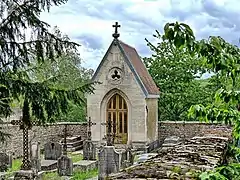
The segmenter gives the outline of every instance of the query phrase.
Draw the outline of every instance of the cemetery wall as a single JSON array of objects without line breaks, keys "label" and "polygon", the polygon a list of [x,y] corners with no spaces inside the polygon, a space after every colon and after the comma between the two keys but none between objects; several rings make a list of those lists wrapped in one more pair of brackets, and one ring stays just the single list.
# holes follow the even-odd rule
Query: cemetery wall
[{"label": "cemetery wall", "polygon": [[161,122],[159,123],[158,134],[160,142],[160,144],[162,144],[165,138],[169,136],[177,136],[183,139],[191,138],[195,136],[213,135],[215,135],[223,137],[231,137],[232,129],[232,128],[233,127],[220,124],[203,123],[199,122],[185,122],[177,121],[179,122],[168,121],[164,121],[166,122]]},{"label": "cemetery wall", "polygon": [[[62,139],[64,130],[65,124],[67,125],[67,134],[68,132],[70,136],[81,136],[84,140],[87,136],[87,124],[85,123],[55,123],[57,124],[53,124],[46,126],[35,126],[30,130],[29,131],[29,141],[31,141],[34,136],[34,141],[39,141],[41,145],[41,149],[43,148],[44,144],[48,142],[49,141],[54,140],[58,141]],[[19,129],[19,126],[16,126],[5,124],[4,127],[2,126],[5,131],[5,132],[11,134],[10,139],[7,140],[7,143],[1,144],[0,145],[0,152],[4,152],[11,153],[14,157],[18,157],[22,155],[22,130]]]},{"label": "cemetery wall", "polygon": [[[181,138],[190,138],[196,136],[201,136],[209,134],[214,134],[220,136],[231,136],[231,127],[223,125],[194,122],[175,122],[165,121],[165,122],[159,122],[158,133],[161,145],[165,137],[172,136],[178,136]],[[31,140],[36,133],[35,141],[39,141],[42,147],[47,142],[51,140],[55,140],[59,141],[63,135],[64,124],[67,124],[69,134],[74,136],[79,135],[84,139],[87,137],[87,123],[58,123],[43,127],[33,127],[29,132],[29,140]],[[23,131],[19,130],[19,126],[4,125],[5,132],[11,134],[11,138],[7,142],[7,144],[0,144],[0,152],[4,152],[6,151],[13,154],[13,157],[17,157],[21,156],[22,152],[22,132]]]}]

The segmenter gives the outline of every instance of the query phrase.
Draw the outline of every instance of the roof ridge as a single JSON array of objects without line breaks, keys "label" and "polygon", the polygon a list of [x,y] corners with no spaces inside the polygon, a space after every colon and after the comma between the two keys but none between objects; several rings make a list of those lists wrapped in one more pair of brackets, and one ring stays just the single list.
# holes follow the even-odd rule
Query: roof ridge
[{"label": "roof ridge", "polygon": [[119,45],[122,47],[124,52],[130,61],[134,68],[137,74],[138,77],[139,75],[140,80],[144,87],[147,91],[149,95],[152,94],[159,94],[159,89],[151,76],[143,60],[135,48],[125,43],[120,40],[117,41],[119,41]]},{"label": "roof ridge", "polygon": [[136,52],[136,50],[137,49],[132,46],[126,43],[121,40],[118,41],[121,43],[122,43],[127,46],[135,50]]}]

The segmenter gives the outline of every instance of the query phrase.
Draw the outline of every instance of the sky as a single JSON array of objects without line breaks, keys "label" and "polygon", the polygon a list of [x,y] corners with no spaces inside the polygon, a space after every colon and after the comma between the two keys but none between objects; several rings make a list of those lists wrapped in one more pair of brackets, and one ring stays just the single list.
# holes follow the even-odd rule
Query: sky
[{"label": "sky", "polygon": [[135,47],[141,57],[151,56],[151,52],[149,48],[146,44],[145,38],[149,39],[151,42],[155,42],[155,38],[151,35],[155,34],[155,30],[162,32],[164,25],[168,22],[175,22],[177,21],[187,23],[192,28],[197,39],[207,38],[211,35],[219,35],[229,42],[238,45],[240,36],[240,0],[70,0],[65,4],[51,9],[49,13],[41,13],[41,19],[53,26],[58,26],[61,31],[69,36],[71,40],[80,44],[79,51],[83,60],[83,65],[88,68],[96,69],[108,48],[113,38],[112,34],[114,31],[113,25],[117,20],[121,26],[119,30],[121,40],[130,45]]}]

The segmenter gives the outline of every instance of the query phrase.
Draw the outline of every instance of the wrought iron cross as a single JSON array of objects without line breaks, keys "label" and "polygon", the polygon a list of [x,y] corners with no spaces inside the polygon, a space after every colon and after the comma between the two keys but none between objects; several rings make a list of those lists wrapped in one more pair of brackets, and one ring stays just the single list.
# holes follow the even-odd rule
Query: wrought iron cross
[{"label": "wrought iron cross", "polygon": [[67,137],[67,134],[68,136],[67,131],[67,126],[65,123],[64,128],[64,134],[63,147],[63,155],[66,155],[67,157],[67,139],[66,141]]},{"label": "wrought iron cross", "polygon": [[108,118],[107,127],[107,146],[112,146],[113,144],[111,137],[111,133],[112,123],[110,118]]},{"label": "wrought iron cross", "polygon": [[101,123],[101,125],[106,125],[107,131],[106,136],[105,134],[104,139],[108,140],[107,141],[107,146],[112,146],[111,135],[111,127],[112,129],[111,119],[109,118],[107,122],[108,123]]},{"label": "wrought iron cross", "polygon": [[121,27],[118,23],[119,22],[115,22],[115,25],[112,26],[115,28],[115,31],[113,35],[113,36],[116,40],[120,35],[118,32],[118,28]]},{"label": "wrought iron cross", "polygon": [[[116,137],[122,137],[117,135],[116,134],[116,121],[113,121],[113,125],[111,119],[109,118],[107,122],[108,123],[103,123],[100,125],[106,125],[107,127],[107,133],[104,138],[105,139],[107,140],[107,146],[111,146],[114,145],[114,141]],[[113,133],[112,133],[111,129],[112,131],[112,126],[113,128]]]},{"label": "wrought iron cross", "polygon": [[96,123],[94,123],[91,121],[91,117],[89,117],[88,124],[88,140],[91,140],[91,129],[92,125],[96,125]]},{"label": "wrought iron cross", "polygon": [[[13,125],[18,125],[21,127],[19,128],[23,130],[23,158],[21,168],[21,170],[30,170],[31,168],[31,163],[29,159],[29,145],[28,134],[29,136],[28,130],[32,128],[31,127],[23,122],[22,118],[22,116],[20,120],[12,120],[11,123]],[[38,122],[31,122],[31,125],[40,125],[40,123]]]}]

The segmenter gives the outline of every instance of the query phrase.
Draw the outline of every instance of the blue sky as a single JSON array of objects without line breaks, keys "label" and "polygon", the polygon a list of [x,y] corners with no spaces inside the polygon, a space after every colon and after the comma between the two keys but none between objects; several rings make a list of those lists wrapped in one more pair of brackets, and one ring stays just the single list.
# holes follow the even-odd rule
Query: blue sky
[{"label": "blue sky", "polygon": [[41,13],[41,19],[47,22],[52,26],[57,25],[63,33],[67,34],[71,39],[82,45],[79,49],[84,62],[85,67],[96,69],[112,40],[112,34],[114,30],[111,25],[118,21],[121,25],[119,31],[121,40],[135,47],[141,56],[150,56],[151,52],[146,45],[145,38],[154,41],[153,35],[156,29],[162,32],[163,26],[168,22],[173,22],[177,21],[187,23],[193,30],[197,38],[206,38],[211,35],[219,35],[231,43],[238,44],[240,33],[240,1],[236,0],[90,0],[69,0],[66,4],[61,6],[52,8],[50,13]]}]

